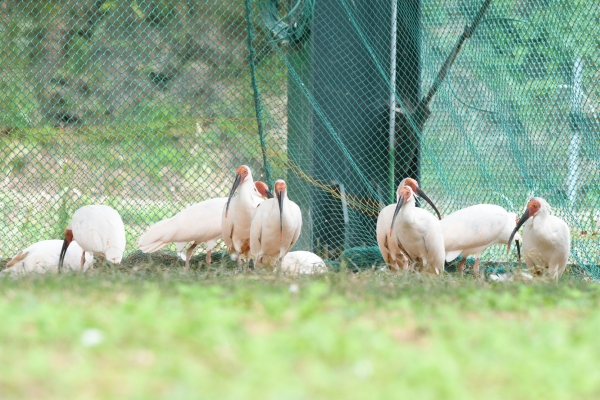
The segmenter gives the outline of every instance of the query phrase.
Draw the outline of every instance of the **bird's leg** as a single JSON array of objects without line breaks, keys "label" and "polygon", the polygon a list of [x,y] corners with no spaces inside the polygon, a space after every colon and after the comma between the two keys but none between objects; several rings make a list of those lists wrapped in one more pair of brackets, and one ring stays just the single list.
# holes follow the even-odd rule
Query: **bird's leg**
[{"label": "bird's leg", "polygon": [[81,271],[82,273],[84,269],[85,259],[85,251],[82,252],[81,261]]},{"label": "bird's leg", "polygon": [[211,259],[212,249],[208,249],[206,256],[206,262],[207,264],[211,264]]},{"label": "bird's leg", "polygon": [[475,260],[473,268],[473,274],[475,278],[475,279],[479,279],[479,257],[476,257]]},{"label": "bird's leg", "polygon": [[187,250],[186,253],[186,260],[184,269],[184,273],[188,273],[189,269],[189,265],[191,256],[197,244],[195,241]]},{"label": "bird's leg", "polygon": [[[240,252],[240,259],[242,254],[244,255],[245,261],[245,271],[248,272],[249,270],[250,255],[249,257],[250,245],[249,240],[245,240],[242,244]],[[256,269],[256,264],[255,267]]]},{"label": "bird's leg", "polygon": [[459,267],[459,272],[461,277],[463,277],[464,273],[464,270],[466,262],[466,256],[463,256],[460,262]]},{"label": "bird's leg", "polygon": [[403,260],[403,270],[408,271],[409,267],[409,261],[407,257],[404,257]]},{"label": "bird's leg", "polygon": [[263,255],[259,255],[259,256],[255,258],[254,269],[257,270],[261,267]]}]

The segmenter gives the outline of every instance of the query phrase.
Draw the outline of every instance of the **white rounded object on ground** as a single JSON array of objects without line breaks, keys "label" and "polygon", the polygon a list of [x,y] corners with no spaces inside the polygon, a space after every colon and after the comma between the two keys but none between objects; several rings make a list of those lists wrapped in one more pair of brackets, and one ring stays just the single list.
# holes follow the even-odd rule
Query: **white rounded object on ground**
[{"label": "white rounded object on ground", "polygon": [[314,253],[306,251],[294,251],[286,254],[282,260],[281,271],[286,273],[299,274],[318,274],[327,272],[327,268],[323,260]]}]

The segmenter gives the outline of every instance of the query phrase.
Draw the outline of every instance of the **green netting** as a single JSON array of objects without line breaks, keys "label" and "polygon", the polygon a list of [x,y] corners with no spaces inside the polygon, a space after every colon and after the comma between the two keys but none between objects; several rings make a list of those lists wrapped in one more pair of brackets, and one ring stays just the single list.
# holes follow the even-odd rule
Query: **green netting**
[{"label": "green netting", "polygon": [[[290,195],[303,209],[304,229],[298,246],[334,259],[347,249],[376,246],[374,227],[380,207],[392,201],[394,188],[404,176],[415,176],[444,214],[477,203],[495,203],[519,214],[530,195],[544,196],[572,229],[571,262],[600,277],[598,235],[600,186],[599,163],[600,52],[597,29],[600,7],[595,1],[527,1],[311,0],[180,1],[170,0],[100,1],[67,0],[47,2],[6,0],[0,4],[0,171],[0,257],[7,257],[33,241],[60,237],[73,210],[84,204],[105,203],[120,211],[127,228],[128,252],[135,251],[135,240],[149,225],[205,198],[227,195],[237,165],[249,164],[258,180],[287,179]],[[486,252],[484,259],[502,262],[515,261],[500,248]],[[449,68],[442,68],[463,35],[465,40]]]}]

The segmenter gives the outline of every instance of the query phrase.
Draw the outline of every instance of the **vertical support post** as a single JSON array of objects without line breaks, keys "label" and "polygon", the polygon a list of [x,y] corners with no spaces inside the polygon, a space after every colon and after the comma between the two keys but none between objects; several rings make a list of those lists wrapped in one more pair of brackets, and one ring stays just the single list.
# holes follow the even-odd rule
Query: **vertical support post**
[{"label": "vertical support post", "polygon": [[573,67],[572,94],[571,122],[572,136],[568,150],[569,154],[568,161],[568,197],[572,207],[574,206],[577,199],[577,195],[579,175],[579,161],[580,139],[581,112],[582,92],[583,59],[580,56],[575,59]]},{"label": "vertical support post", "polygon": [[311,250],[313,237],[313,213],[311,207],[311,183],[306,180],[306,176],[313,177],[313,136],[311,124],[312,112],[310,101],[304,94],[303,87],[310,90],[311,76],[311,38],[309,37],[295,44],[290,44],[287,55],[289,62],[296,72],[297,79],[290,74],[288,76],[288,101],[287,105],[288,127],[288,139],[287,144],[289,161],[293,163],[294,167],[300,169],[305,176],[295,173],[293,169],[288,169],[288,174],[286,178],[289,184],[290,191],[289,195],[300,207],[303,218],[303,224],[301,234],[296,245],[298,249]]},{"label": "vertical support post", "polygon": [[251,21],[251,17],[250,0],[245,0],[245,5],[247,25],[248,37],[249,61],[251,76],[251,82],[253,90],[258,132],[263,160],[263,165],[265,169],[266,181],[267,185],[271,185],[274,183],[271,179],[270,165],[268,163],[266,151],[266,143],[264,138],[264,134],[262,112],[262,107],[260,95],[257,85],[254,58],[255,60],[255,53],[253,45],[253,40],[254,36],[253,31],[253,27]]},{"label": "vertical support post", "polygon": [[396,55],[397,33],[397,0],[391,0],[391,28],[390,51],[390,88],[389,121],[389,196],[388,203],[390,204],[395,202],[395,132],[396,108]]},{"label": "vertical support post", "polygon": [[396,188],[405,177],[409,177],[420,180],[420,167],[421,149],[420,132],[427,117],[424,112],[428,111],[426,104],[423,110],[420,106],[421,90],[421,72],[422,12],[421,0],[401,0],[398,5],[397,28],[397,35],[402,38],[402,46],[397,55],[397,80],[398,84],[397,93],[400,99],[404,109],[397,109],[398,115],[398,120],[396,124],[395,163],[395,181],[393,187]]}]

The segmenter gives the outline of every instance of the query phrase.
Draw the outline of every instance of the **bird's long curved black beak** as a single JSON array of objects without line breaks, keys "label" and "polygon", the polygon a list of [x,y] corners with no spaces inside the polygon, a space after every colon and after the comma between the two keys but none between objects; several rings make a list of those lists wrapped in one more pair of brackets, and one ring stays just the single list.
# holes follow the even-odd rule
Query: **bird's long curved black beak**
[{"label": "bird's long curved black beak", "polygon": [[400,196],[400,197],[398,200],[397,206],[396,206],[392,220],[390,228],[390,237],[392,234],[392,232],[396,217],[400,210],[403,205],[404,201],[404,197]]},{"label": "bird's long curved black beak", "polygon": [[62,268],[67,250],[71,242],[70,238],[68,233],[65,233],[65,236],[61,250],[59,258],[58,271],[58,273],[61,273]]},{"label": "bird's long curved black beak", "polygon": [[279,207],[280,217],[280,241],[282,240],[283,230],[282,213],[283,215],[283,205],[285,190],[278,190],[280,191],[276,191],[277,199]]},{"label": "bird's long curved black beak", "polygon": [[274,194],[270,191],[269,192],[268,187],[265,191],[266,193],[267,199],[271,199],[274,198]]},{"label": "bird's long curved black beak", "polygon": [[[507,252],[511,251],[510,250],[510,246],[516,233],[525,222],[526,222],[530,215],[529,213],[529,209],[526,209],[519,221],[517,223],[509,238],[507,246]],[[519,248],[519,252],[520,254],[520,249]]]},{"label": "bird's long curved black beak", "polygon": [[421,189],[417,187],[417,194],[430,204],[430,205],[435,211],[440,221],[442,219],[441,215],[439,211],[435,205],[432,201]]},{"label": "bird's long curved black beak", "polygon": [[228,211],[231,199],[232,198],[241,182],[241,176],[240,174],[236,174],[234,182],[228,198],[228,201],[226,207],[226,214],[225,216],[227,219],[228,215]]}]

